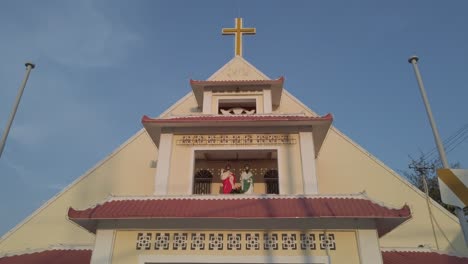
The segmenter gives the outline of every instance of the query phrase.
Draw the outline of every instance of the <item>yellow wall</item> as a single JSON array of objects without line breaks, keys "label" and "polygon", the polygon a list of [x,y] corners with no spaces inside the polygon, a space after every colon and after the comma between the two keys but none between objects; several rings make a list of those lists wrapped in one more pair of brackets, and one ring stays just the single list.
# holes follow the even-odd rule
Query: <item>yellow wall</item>
[{"label": "yellow wall", "polygon": [[0,243],[0,252],[17,251],[27,248],[43,248],[55,244],[94,244],[94,235],[68,220],[67,211],[69,207],[78,208],[87,208],[103,200],[111,194],[118,195],[148,195],[153,193],[153,186],[155,169],[150,167],[150,161],[156,159],[156,148],[147,134],[143,131],[130,140],[124,147],[113,154],[100,165],[75,182],[69,187],[52,199],[34,214],[14,232],[6,234]]},{"label": "yellow wall", "polygon": [[282,95],[281,97],[280,106],[275,109],[274,110],[275,113],[287,113],[294,114],[303,113],[308,116],[316,116],[316,114],[304,106],[298,101],[297,101],[285,91]]},{"label": "yellow wall", "polygon": [[[117,230],[115,237],[112,258],[112,264],[133,264],[138,263],[138,256],[143,255],[180,255],[184,256],[197,255],[203,255],[207,256],[214,255],[221,255],[227,258],[231,256],[255,256],[260,255],[264,256],[267,261],[269,256],[327,256],[326,250],[320,249],[319,234],[323,234],[323,231],[317,230],[303,230],[299,231],[283,230],[239,230],[232,231],[214,230],[210,231],[190,230],[179,231],[167,230],[146,230],[142,231],[126,230]],[[328,250],[331,258],[331,263],[338,264],[359,264],[358,246],[356,240],[356,231],[338,231],[328,230],[326,234],[334,234],[335,240],[336,250]],[[247,250],[245,246],[245,238],[246,234],[259,234],[260,240],[260,245],[263,246],[263,233],[274,234],[278,234],[279,246],[279,250],[264,250],[261,246],[259,250]],[[207,239],[210,234],[223,234],[224,237],[223,250],[208,250],[208,243]],[[151,233],[152,237],[150,250],[136,250],[136,244],[138,233]],[[301,250],[299,241],[301,232],[303,234],[314,234],[316,249]],[[227,234],[241,234],[242,242],[242,250],[227,250]],[[174,250],[172,244],[174,241],[174,233],[183,233],[188,233],[187,250],[178,249]],[[165,250],[161,249],[155,249],[154,242],[156,233],[162,233],[169,234],[169,249]],[[205,249],[191,249],[191,233],[200,234],[205,234]],[[281,238],[282,234],[296,235],[296,250],[290,249],[282,249],[282,243]]]},{"label": "yellow wall", "polygon": [[[0,253],[22,250],[26,248],[37,248],[46,247],[52,244],[92,244],[95,236],[69,221],[66,214],[69,207],[86,208],[104,200],[109,194],[120,195],[151,195],[154,190],[154,181],[155,169],[149,167],[150,161],[157,158],[157,150],[145,132],[139,133],[121,148],[62,192],[48,202],[11,231],[3,236],[0,245]],[[320,194],[342,194],[366,191],[371,198],[392,206],[400,207],[406,203],[411,207],[413,218],[379,240],[382,247],[415,247],[422,244],[435,244],[423,194],[412,187],[408,182],[384,165],[345,136],[332,128],[327,136],[317,159],[317,168],[318,186]],[[436,231],[442,250],[453,251],[445,237],[450,241],[458,253],[468,254],[468,250],[464,245],[457,219],[433,202],[435,218],[444,232]],[[186,194],[191,188],[187,184],[187,177],[191,177],[187,152],[190,147],[178,146],[181,157],[177,162],[173,157],[171,166],[175,168],[171,173],[169,188],[171,194]],[[282,105],[275,111],[295,113],[303,112],[310,116],[315,114],[303,106],[292,97],[284,93],[281,100]],[[300,163],[295,163],[291,170],[279,174],[298,176],[288,180],[287,193],[302,193]],[[199,112],[194,96],[188,96],[182,100],[180,104],[166,113],[176,115]],[[300,162],[299,144],[288,150],[288,162]]]},{"label": "yellow wall", "polygon": [[[365,191],[369,197],[390,206],[400,207],[408,203],[412,212],[412,219],[402,225],[381,239],[381,246],[388,247],[415,247],[428,244],[435,248],[435,243],[428,213],[425,197],[404,179],[395,173],[336,130],[332,129],[328,134],[317,161],[317,171],[319,192],[329,194],[354,193]],[[460,228],[454,216],[434,203],[433,211],[437,222],[444,231],[443,235],[439,229],[437,233],[440,250],[453,251],[444,235],[453,243],[457,251],[468,253],[461,236]]]}]

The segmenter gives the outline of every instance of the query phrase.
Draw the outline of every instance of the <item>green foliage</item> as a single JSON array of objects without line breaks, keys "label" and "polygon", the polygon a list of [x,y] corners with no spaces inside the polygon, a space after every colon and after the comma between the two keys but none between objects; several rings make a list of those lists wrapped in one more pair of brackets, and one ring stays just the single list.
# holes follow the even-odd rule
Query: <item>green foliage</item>
[{"label": "green foliage", "polygon": [[[419,158],[415,159],[410,156],[409,171],[404,171],[403,174],[412,184],[425,193],[424,179],[426,179],[428,191],[429,196],[449,211],[454,214],[455,210],[455,206],[448,205],[442,202],[441,197],[436,170],[437,169],[442,167],[441,162],[437,160],[428,161],[424,159],[424,155],[422,153]],[[461,164],[457,163],[451,165],[451,168],[459,168]]]},{"label": "green foliage", "polygon": [[233,194],[241,194],[245,192],[240,188],[242,187],[236,187],[238,188],[233,188],[230,193]]}]

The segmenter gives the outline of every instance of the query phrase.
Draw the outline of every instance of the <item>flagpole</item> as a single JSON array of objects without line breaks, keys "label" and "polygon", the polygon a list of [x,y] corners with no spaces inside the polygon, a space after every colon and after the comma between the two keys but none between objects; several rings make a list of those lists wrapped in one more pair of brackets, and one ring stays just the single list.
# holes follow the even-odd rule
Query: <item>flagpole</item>
[{"label": "flagpole", "polygon": [[11,113],[4,132],[0,142],[0,158],[1,158],[6,142],[10,129],[17,111],[21,98],[31,71],[31,70],[35,68],[35,64],[31,63],[32,62],[27,62],[26,64],[25,62],[26,69],[26,73],[17,95],[15,104]]},{"label": "flagpole", "polygon": [[[427,98],[426,92],[424,86],[420,72],[419,73],[418,62],[419,58],[416,56],[411,56],[408,60],[409,63],[413,65],[414,70],[420,91],[426,110],[433,133],[435,142],[438,149],[439,155],[444,168],[449,169],[450,166],[447,160],[445,150],[442,142],[434,119],[432,113],[429,102]],[[464,237],[466,246],[468,244],[468,223],[465,217],[463,208],[455,207],[455,211],[460,223]]]}]

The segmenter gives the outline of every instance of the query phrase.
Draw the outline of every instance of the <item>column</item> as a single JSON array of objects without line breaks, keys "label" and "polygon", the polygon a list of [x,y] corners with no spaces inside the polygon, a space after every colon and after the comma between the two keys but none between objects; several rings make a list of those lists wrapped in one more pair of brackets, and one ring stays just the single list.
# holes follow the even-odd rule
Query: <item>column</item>
[{"label": "column", "polygon": [[312,132],[299,132],[301,158],[302,168],[303,186],[304,194],[317,194],[318,190],[316,173],[315,158],[315,150],[314,145],[313,136]]},{"label": "column", "polygon": [[373,229],[367,230],[358,229],[356,233],[358,243],[360,259],[362,264],[382,264],[383,262],[382,258],[382,254],[380,250],[378,238],[376,230]]},{"label": "column", "polygon": [[212,91],[210,90],[204,90],[203,95],[203,114],[212,114]]},{"label": "column", "polygon": [[95,244],[90,263],[93,264],[107,264],[112,262],[112,256],[113,252],[112,252],[114,241],[115,230],[98,229],[96,233]]},{"label": "column", "polygon": [[160,137],[159,151],[158,156],[158,161],[156,170],[155,183],[155,195],[166,195],[167,193],[171,159],[172,148],[173,134],[171,133],[162,133]]},{"label": "column", "polygon": [[272,100],[271,89],[267,88],[269,89],[263,89],[263,112],[267,114],[270,113],[272,113]]}]

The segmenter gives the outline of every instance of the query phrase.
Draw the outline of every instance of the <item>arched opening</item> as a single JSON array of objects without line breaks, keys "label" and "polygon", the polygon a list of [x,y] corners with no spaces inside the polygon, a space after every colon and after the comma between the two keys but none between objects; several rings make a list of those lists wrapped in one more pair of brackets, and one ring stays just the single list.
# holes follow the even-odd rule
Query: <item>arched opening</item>
[{"label": "arched opening", "polygon": [[272,170],[268,170],[264,175],[264,179],[266,184],[266,193],[269,194],[279,194],[278,172],[276,169],[275,169],[270,169]]},{"label": "arched opening", "polygon": [[211,172],[205,169],[201,169],[195,173],[194,180],[194,187],[193,194],[210,194],[211,192],[211,185],[213,178],[213,176]]}]

